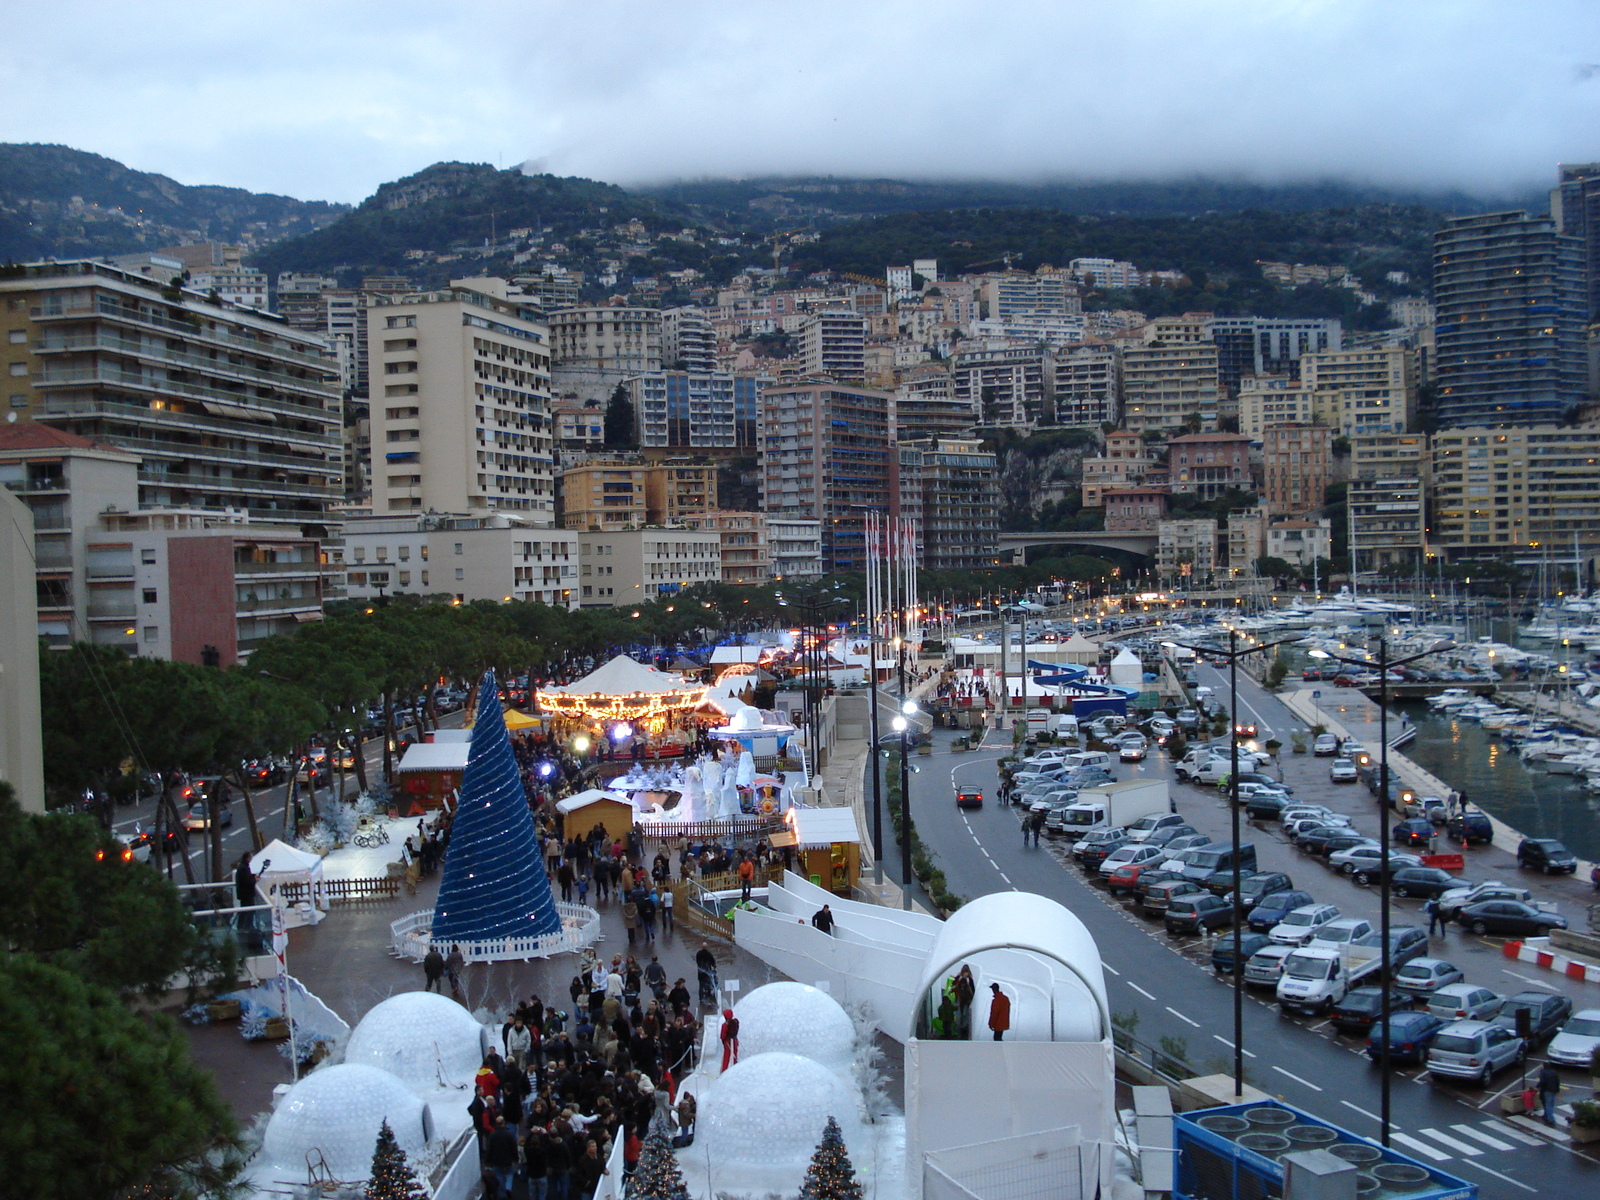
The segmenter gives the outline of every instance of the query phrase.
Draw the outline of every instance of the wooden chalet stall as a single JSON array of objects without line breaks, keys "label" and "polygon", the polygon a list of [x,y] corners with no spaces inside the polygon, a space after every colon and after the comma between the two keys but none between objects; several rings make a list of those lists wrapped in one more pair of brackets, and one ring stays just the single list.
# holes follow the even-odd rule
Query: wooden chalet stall
[{"label": "wooden chalet stall", "polygon": [[444,807],[449,799],[458,794],[470,752],[470,742],[461,739],[414,744],[408,747],[397,769],[399,802],[404,815],[412,816]]},{"label": "wooden chalet stall", "polygon": [[849,897],[859,880],[861,867],[860,838],[853,809],[848,807],[810,808],[791,807],[785,815],[785,829],[773,835],[770,841],[774,848],[793,847],[797,860],[796,870],[814,884],[841,896]]},{"label": "wooden chalet stall", "polygon": [[590,789],[559,800],[556,806],[562,818],[562,836],[569,840],[587,835],[598,822],[603,826],[610,840],[625,840],[634,823],[636,811],[628,797],[620,793],[596,789]]}]

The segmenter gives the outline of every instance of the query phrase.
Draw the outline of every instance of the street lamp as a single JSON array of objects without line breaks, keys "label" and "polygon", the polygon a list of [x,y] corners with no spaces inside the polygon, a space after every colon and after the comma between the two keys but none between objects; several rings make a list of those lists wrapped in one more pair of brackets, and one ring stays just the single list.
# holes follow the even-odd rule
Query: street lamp
[{"label": "street lamp", "polygon": [[1307,655],[1317,659],[1338,661],[1365,668],[1377,665],[1379,671],[1380,737],[1379,797],[1381,982],[1380,987],[1380,1012],[1381,1034],[1379,1063],[1381,1076],[1380,1141],[1386,1148],[1390,1143],[1391,1108],[1390,901],[1390,833],[1387,827],[1389,799],[1388,742],[1387,732],[1388,678],[1390,668],[1453,649],[1455,644],[1447,642],[1422,652],[1398,659],[1389,659],[1386,637],[1378,638],[1378,662],[1333,654],[1323,650],[1310,650]]},{"label": "street lamp", "polygon": [[1239,648],[1237,630],[1229,629],[1229,650],[1222,652],[1212,648],[1168,641],[1160,643],[1165,648],[1183,647],[1199,654],[1221,654],[1229,662],[1229,716],[1234,728],[1230,729],[1230,769],[1229,778],[1232,846],[1232,899],[1234,1068],[1236,1098],[1243,1098],[1243,957],[1241,950],[1244,916],[1240,854],[1241,846],[1237,715],[1238,711],[1237,664],[1242,656],[1302,640],[1298,637]]},{"label": "street lamp", "polygon": [[910,718],[918,711],[915,702],[908,699],[902,705],[902,715],[895,716],[891,724],[894,731],[899,735],[900,781],[902,812],[902,824],[900,841],[902,880],[902,907],[908,911],[911,905],[912,878],[911,867],[912,824],[909,795],[909,738],[912,725]]}]

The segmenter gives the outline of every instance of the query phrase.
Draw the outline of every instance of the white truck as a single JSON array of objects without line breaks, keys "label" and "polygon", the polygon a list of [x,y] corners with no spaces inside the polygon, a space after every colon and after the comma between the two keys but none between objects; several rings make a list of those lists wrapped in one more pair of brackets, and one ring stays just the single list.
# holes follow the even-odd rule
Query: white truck
[{"label": "white truck", "polygon": [[1295,950],[1287,956],[1276,989],[1277,1002],[1285,1012],[1320,1014],[1330,1010],[1364,979],[1381,970],[1382,947],[1363,945],[1345,945],[1339,948],[1311,945]]},{"label": "white truck", "polygon": [[1181,781],[1189,782],[1194,779],[1196,773],[1208,768],[1215,762],[1228,763],[1208,746],[1191,749],[1175,766],[1175,772]]},{"label": "white truck", "polygon": [[1076,799],[1064,812],[1062,834],[1073,841],[1095,826],[1125,828],[1145,816],[1173,812],[1168,785],[1164,780],[1137,779],[1080,790]]}]

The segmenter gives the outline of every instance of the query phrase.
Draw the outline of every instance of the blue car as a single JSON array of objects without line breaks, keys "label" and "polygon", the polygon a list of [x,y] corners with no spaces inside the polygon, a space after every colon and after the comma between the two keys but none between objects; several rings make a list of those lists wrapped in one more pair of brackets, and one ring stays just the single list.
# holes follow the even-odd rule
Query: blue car
[{"label": "blue car", "polygon": [[[1401,1064],[1421,1064],[1425,1059],[1427,1050],[1437,1035],[1448,1023],[1424,1011],[1390,1012],[1390,1062]],[[1382,1041],[1381,1025],[1374,1025],[1366,1046],[1366,1054],[1376,1063],[1380,1058]]]}]

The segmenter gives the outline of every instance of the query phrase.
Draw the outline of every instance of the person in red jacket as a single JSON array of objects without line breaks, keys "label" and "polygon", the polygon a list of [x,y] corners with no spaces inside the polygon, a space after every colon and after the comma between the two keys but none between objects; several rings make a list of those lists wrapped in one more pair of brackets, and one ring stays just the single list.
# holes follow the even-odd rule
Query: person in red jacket
[{"label": "person in red jacket", "polygon": [[992,992],[988,1024],[994,1036],[994,1041],[1002,1041],[1004,1034],[1010,1027],[1011,1003],[1009,999],[1001,990],[997,983],[990,983]]},{"label": "person in red jacket", "polygon": [[720,1034],[723,1050],[722,1063],[721,1067],[722,1071],[728,1070],[729,1066],[738,1062],[739,1050],[738,1038],[740,1025],[731,1008],[723,1009],[723,1018]]}]

